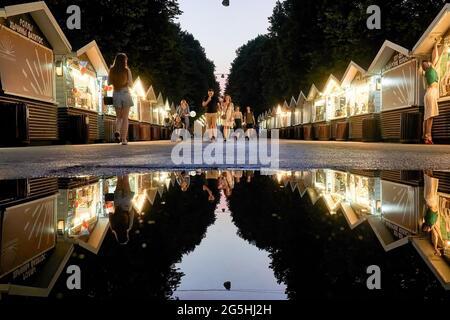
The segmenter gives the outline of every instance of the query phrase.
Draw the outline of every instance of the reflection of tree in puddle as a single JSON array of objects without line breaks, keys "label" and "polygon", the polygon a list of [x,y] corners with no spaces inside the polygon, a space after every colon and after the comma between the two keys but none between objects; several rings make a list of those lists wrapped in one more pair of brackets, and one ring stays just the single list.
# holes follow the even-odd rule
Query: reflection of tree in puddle
[{"label": "reflection of tree in puddle", "polygon": [[[289,298],[293,299],[301,297],[345,299],[371,299],[444,298],[446,294],[427,267],[411,246],[405,246],[388,253],[383,251],[367,222],[360,225],[357,230],[351,231],[341,211],[331,216],[322,197],[314,206],[306,193],[303,199],[297,190],[293,192],[291,188],[285,188],[271,177],[258,175],[249,183],[237,183],[229,200],[233,219],[239,230],[239,235],[260,248],[269,251],[272,261],[272,268],[278,281],[286,284]],[[366,286],[366,268],[371,265],[379,265],[382,271],[382,290],[376,292],[368,290]]]},{"label": "reflection of tree in puddle", "polygon": [[[182,274],[175,269],[174,264],[180,261],[183,255],[192,251],[202,241],[208,226],[215,221],[214,211],[218,201],[208,202],[208,196],[202,189],[202,180],[200,176],[191,178],[190,186],[186,192],[182,192],[178,185],[165,191],[162,196],[157,195],[153,205],[148,202],[144,205],[144,215],[139,216],[135,215],[134,227],[130,232],[130,241],[126,246],[122,246],[117,243],[115,237],[109,231],[98,256],[92,255],[81,249],[78,250],[68,265],[73,264],[80,265],[82,272],[82,290],[77,292],[70,292],[65,287],[66,277],[62,276],[53,293],[58,297],[68,298],[74,295],[78,297],[90,297],[106,299],[114,298],[167,299],[171,297],[173,290],[179,285]],[[216,199],[220,199],[215,189]]]}]

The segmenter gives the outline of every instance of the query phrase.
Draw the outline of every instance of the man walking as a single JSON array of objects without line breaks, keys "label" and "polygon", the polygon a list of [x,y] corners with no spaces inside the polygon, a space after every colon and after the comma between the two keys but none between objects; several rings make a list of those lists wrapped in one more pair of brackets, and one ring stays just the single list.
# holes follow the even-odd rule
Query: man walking
[{"label": "man walking", "polygon": [[208,91],[208,95],[202,103],[202,107],[206,108],[206,121],[207,129],[209,133],[211,141],[215,141],[216,140],[217,132],[217,117],[218,107],[219,101],[215,94],[214,90],[210,88]]}]

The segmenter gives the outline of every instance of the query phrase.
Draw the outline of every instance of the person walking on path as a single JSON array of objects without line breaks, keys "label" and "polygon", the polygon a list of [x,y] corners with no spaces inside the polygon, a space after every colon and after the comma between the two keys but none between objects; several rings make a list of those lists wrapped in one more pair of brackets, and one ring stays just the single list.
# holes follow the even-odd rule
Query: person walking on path
[{"label": "person walking on path", "polygon": [[128,135],[129,115],[130,109],[134,104],[130,93],[130,89],[132,86],[133,80],[131,71],[128,66],[128,59],[125,53],[118,53],[116,56],[113,64],[109,72],[108,83],[113,86],[113,104],[116,114],[116,127],[115,138],[117,143],[121,142],[123,146],[128,144]]},{"label": "person walking on path", "polygon": [[247,139],[249,139],[251,134],[252,134],[255,127],[256,122],[255,119],[254,114],[252,111],[250,106],[246,106],[246,111],[244,115],[244,119],[246,130],[246,135]]},{"label": "person walking on path", "polygon": [[233,114],[234,120],[234,128],[236,136],[236,137],[234,138],[238,139],[239,138],[237,135],[239,134],[240,136],[241,131],[243,128],[243,115],[241,111],[240,110],[240,106],[236,106]]},{"label": "person walking on path", "polygon": [[184,122],[185,127],[184,129],[189,131],[190,125],[190,108],[186,100],[182,99],[176,111],[177,113]]},{"label": "person walking on path", "polygon": [[225,95],[222,112],[222,121],[224,128],[224,142],[228,139],[231,132],[231,128],[233,127],[234,121],[234,105],[232,101],[232,99],[230,95]]},{"label": "person walking on path", "polygon": [[217,117],[219,101],[215,94],[214,90],[210,88],[208,91],[208,95],[207,96],[202,103],[202,105],[206,110],[206,129],[207,129],[209,133],[209,137],[211,141],[215,141],[216,140],[217,132]]}]

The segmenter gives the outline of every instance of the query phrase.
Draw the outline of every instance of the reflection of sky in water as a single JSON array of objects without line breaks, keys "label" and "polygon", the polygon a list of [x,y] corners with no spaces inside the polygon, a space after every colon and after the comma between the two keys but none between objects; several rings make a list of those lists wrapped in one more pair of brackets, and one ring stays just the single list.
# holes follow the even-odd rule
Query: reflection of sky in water
[{"label": "reflection of sky in water", "polygon": [[[268,252],[259,249],[241,238],[237,234],[238,230],[232,220],[223,192],[221,200],[216,211],[216,223],[208,228],[207,233],[201,244],[190,254],[183,257],[182,262],[176,265],[185,275],[182,279],[179,289],[174,293],[174,297],[191,300],[204,299],[244,299],[271,300],[286,299],[284,284],[278,285],[272,271],[269,267],[271,262]],[[227,281],[231,281],[231,291],[226,291],[223,285]]]}]

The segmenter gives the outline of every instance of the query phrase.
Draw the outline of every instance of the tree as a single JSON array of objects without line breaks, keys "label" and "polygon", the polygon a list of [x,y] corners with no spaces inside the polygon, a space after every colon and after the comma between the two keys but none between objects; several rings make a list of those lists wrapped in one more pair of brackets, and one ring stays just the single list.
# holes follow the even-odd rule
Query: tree
[{"label": "tree", "polygon": [[[254,39],[259,43],[263,37],[267,46],[250,45],[252,41],[237,51],[238,55],[233,65],[228,88],[237,97],[247,96],[249,88],[245,83],[263,84],[263,90],[258,91],[261,97],[257,100],[266,103],[264,110],[293,96],[298,96],[300,90],[307,92],[313,82],[320,90],[330,73],[340,78],[351,60],[367,68],[386,39],[411,49],[445,3],[445,0],[430,0],[425,7],[423,1],[415,0],[400,1],[396,0],[381,1],[357,0],[307,0],[303,1],[287,0],[277,2],[270,20],[270,26],[268,35]],[[378,30],[367,30],[366,21],[369,16],[366,12],[368,5],[380,5],[382,16],[382,28]],[[249,57],[267,57],[263,64],[249,62]],[[259,104],[257,110],[262,111]],[[237,67],[244,64],[245,68]]]}]

